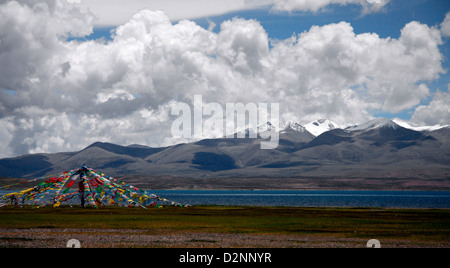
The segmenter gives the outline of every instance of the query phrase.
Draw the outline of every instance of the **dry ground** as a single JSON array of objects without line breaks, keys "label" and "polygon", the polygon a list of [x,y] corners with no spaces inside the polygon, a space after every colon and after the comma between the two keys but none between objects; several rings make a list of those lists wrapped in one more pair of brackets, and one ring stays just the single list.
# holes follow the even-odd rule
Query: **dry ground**
[{"label": "dry ground", "polygon": [[[156,230],[152,235],[148,231],[136,230],[113,230],[99,229],[95,230],[71,229],[0,229],[0,247],[7,248],[65,248],[70,239],[76,239],[80,241],[82,248],[362,248],[366,247],[368,240],[359,238],[337,238],[332,236],[318,235],[285,235],[263,234],[235,234],[213,233],[190,233],[165,234],[163,229],[159,235]],[[450,248],[450,242],[446,241],[436,242],[397,240],[380,240],[382,248]]]}]

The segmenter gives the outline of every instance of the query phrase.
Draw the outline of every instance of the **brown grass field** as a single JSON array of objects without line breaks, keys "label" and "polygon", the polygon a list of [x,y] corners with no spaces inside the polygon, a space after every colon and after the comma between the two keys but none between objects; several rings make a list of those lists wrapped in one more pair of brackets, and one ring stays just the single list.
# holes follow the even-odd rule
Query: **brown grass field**
[{"label": "brown grass field", "polygon": [[61,208],[0,208],[0,248],[65,248],[69,239],[79,239],[83,248],[365,248],[369,239],[378,239],[384,248],[431,248],[450,248],[450,210],[420,209],[372,209],[350,208],[312,208],[200,206],[185,208],[168,207],[157,209],[115,208],[86,209],[65,207]]}]

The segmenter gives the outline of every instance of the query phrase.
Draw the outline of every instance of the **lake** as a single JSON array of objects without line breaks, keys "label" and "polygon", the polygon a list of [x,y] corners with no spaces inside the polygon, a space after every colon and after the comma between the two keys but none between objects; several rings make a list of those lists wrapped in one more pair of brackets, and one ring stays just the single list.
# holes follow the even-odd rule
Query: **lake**
[{"label": "lake", "polygon": [[[188,190],[152,190],[148,193],[153,193],[170,200],[185,204],[196,205],[213,205],[236,206],[275,206],[298,207],[369,207],[404,208],[450,208],[450,192],[412,191],[210,191]],[[0,197],[8,192],[6,191],[0,191]]]},{"label": "lake", "polygon": [[300,207],[375,207],[398,208],[450,208],[450,192],[410,191],[324,191],[177,191],[162,191],[151,191],[151,192],[168,199],[182,203],[193,205],[216,205],[239,206],[277,206]]}]

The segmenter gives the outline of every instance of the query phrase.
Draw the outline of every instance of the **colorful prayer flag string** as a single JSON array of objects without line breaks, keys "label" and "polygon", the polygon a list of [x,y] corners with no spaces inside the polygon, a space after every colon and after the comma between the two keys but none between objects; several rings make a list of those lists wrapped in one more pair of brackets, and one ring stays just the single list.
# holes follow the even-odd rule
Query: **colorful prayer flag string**
[{"label": "colorful prayer flag string", "polygon": [[[22,206],[31,205],[36,207],[51,205],[54,207],[60,207],[64,202],[71,206],[79,202],[83,208],[85,205],[97,208],[100,206],[118,206],[139,207],[143,208],[152,207],[159,207],[160,203],[183,207],[189,206],[180,203],[168,200],[147,192],[129,184],[87,167],[83,166],[81,169],[64,172],[55,176],[51,176],[43,177],[22,182],[16,185],[44,180],[34,187],[19,192],[6,194],[0,198],[0,207],[5,206]],[[78,184],[78,190],[72,188]]]}]

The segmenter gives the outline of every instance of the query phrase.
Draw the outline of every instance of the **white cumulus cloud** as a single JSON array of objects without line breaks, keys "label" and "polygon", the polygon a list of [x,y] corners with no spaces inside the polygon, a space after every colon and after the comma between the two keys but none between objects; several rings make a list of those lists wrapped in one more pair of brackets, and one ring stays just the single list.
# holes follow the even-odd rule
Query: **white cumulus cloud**
[{"label": "white cumulus cloud", "polygon": [[[96,141],[157,146],[174,144],[181,141],[170,137],[171,124],[175,118],[170,116],[170,109],[178,100],[191,104],[195,94],[202,95],[204,103],[215,102],[225,107],[225,103],[280,103],[282,119],[292,119],[304,124],[319,118],[328,118],[342,125],[351,122],[357,123],[371,118],[371,110],[397,112],[413,108],[431,94],[425,82],[435,80],[444,72],[439,47],[442,43],[440,30],[417,22],[409,22],[403,29],[399,38],[382,38],[375,33],[356,34],[350,23],[344,22],[315,27],[288,39],[270,43],[266,30],[257,20],[233,19],[221,23],[218,33],[212,32],[189,20],[182,20],[175,24],[165,12],[142,9],[117,28],[111,41],[68,41],[70,36],[82,36],[90,34],[94,25],[94,16],[77,5],[58,0],[24,1],[0,1],[0,74],[0,157],[39,152],[76,151]],[[416,115],[417,120],[427,121],[425,112],[439,106],[441,94],[431,104]]]},{"label": "white cumulus cloud", "polygon": [[441,31],[442,35],[446,37],[450,37],[450,13],[449,11],[446,15],[445,19],[441,25]]},{"label": "white cumulus cloud", "polygon": [[420,105],[415,111],[411,119],[411,121],[416,123],[420,125],[430,125],[430,126],[439,124],[442,125],[450,125],[450,85],[449,83],[447,92],[438,91],[434,93],[432,101],[427,105]]},{"label": "white cumulus cloud", "polygon": [[137,12],[144,9],[160,10],[169,16],[172,21],[178,21],[184,19],[194,19],[222,15],[227,13],[254,9],[261,8],[265,8],[280,12],[308,11],[317,12],[332,5],[356,5],[362,7],[362,14],[381,11],[391,0],[225,0],[155,0],[128,0],[126,4],[121,0],[67,0],[68,2],[77,3],[82,7],[90,10],[96,17],[96,26],[117,26],[125,23]]},{"label": "white cumulus cloud", "polygon": [[263,6],[265,5],[264,0],[253,1],[243,0],[188,0],[128,0],[125,5],[123,0],[81,0],[81,6],[89,9],[97,16],[97,26],[116,26],[125,23],[137,12],[144,9],[160,10],[169,15],[172,20],[176,21],[184,19],[191,19],[221,15],[229,12],[245,10]]},{"label": "white cumulus cloud", "polygon": [[331,5],[339,5],[343,6],[352,5],[360,5],[363,9],[363,13],[367,13],[380,11],[390,0],[273,0],[274,4],[273,9],[279,11],[286,11],[290,12],[297,11],[308,11],[317,12]]}]

